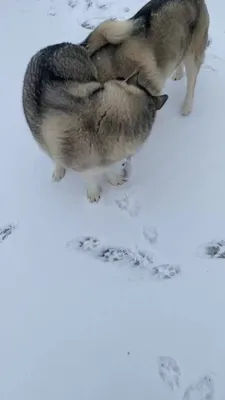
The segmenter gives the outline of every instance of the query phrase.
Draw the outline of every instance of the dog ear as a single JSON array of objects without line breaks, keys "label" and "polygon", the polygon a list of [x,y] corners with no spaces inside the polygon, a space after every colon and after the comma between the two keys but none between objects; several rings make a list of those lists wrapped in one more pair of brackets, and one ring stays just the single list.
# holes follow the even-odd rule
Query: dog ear
[{"label": "dog ear", "polygon": [[156,110],[160,110],[164,105],[168,99],[168,95],[164,94],[165,95],[156,96],[152,96],[153,99],[156,107]]},{"label": "dog ear", "polygon": [[139,72],[140,71],[135,70],[130,76],[127,76],[129,77],[125,79],[125,83],[129,84],[132,83],[133,79],[136,78],[136,80],[137,80]]}]

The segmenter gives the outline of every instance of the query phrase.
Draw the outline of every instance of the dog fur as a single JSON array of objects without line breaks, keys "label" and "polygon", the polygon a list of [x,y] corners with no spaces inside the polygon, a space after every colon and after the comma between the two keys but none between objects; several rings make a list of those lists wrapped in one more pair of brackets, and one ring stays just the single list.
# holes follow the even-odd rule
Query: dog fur
[{"label": "dog fur", "polygon": [[201,66],[204,60],[205,50],[208,44],[209,14],[204,0],[151,0],[130,19],[123,21],[111,20],[105,21],[95,28],[82,44],[88,50],[93,62],[97,68],[99,80],[103,82],[118,77],[126,77],[136,69],[140,71],[139,78],[139,83],[145,86],[150,93],[157,95],[161,93],[167,79],[175,71],[173,79],[177,80],[183,78],[183,71],[185,66],[187,78],[187,90],[182,109],[182,115],[188,115],[192,110],[196,80]]},{"label": "dog fur", "polygon": [[[164,104],[169,96],[166,95],[155,97],[139,84],[130,84],[134,77],[133,75],[125,81],[111,80],[103,84],[97,81],[97,72],[85,49],[79,46],[68,43],[61,43],[43,49],[33,56],[29,63],[25,74],[23,88],[23,107],[26,120],[35,139],[43,150],[51,157],[55,164],[53,179],[57,181],[64,177],[67,167],[82,173],[87,181],[87,194],[90,201],[99,201],[101,189],[98,182],[98,176],[105,172],[113,185],[123,184],[124,178],[121,168],[121,160],[132,156],[141,147],[148,137],[155,119],[156,113]],[[118,164],[120,170],[115,171],[111,168]]]}]

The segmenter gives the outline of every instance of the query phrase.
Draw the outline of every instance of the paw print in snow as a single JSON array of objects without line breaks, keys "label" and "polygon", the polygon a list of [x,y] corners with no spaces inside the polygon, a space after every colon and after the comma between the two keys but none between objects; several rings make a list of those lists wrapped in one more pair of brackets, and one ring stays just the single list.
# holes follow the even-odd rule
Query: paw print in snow
[{"label": "paw print in snow", "polygon": [[88,21],[84,21],[81,25],[82,27],[89,30],[93,30],[95,27],[96,26],[92,24]]},{"label": "paw print in snow", "polygon": [[98,4],[97,7],[98,8],[101,10],[107,10],[109,7],[109,5],[105,4]]},{"label": "paw print in snow", "polygon": [[119,262],[127,262],[129,263],[131,259],[131,253],[129,249],[123,248],[109,247],[105,247],[104,249],[103,247],[97,255],[97,258],[104,262],[112,262],[110,263]]},{"label": "paw print in snow", "polygon": [[74,8],[77,6],[77,0],[68,0],[68,6],[73,9]]},{"label": "paw print in snow", "polygon": [[219,241],[212,241],[204,245],[199,248],[198,255],[202,257],[210,258],[225,259],[225,240],[221,240]]},{"label": "paw print in snow", "polygon": [[167,357],[163,356],[159,358],[158,366],[159,370],[159,374],[164,383],[173,390],[179,387],[180,385],[180,378],[181,374],[180,369],[177,363],[172,357]]},{"label": "paw print in snow", "polygon": [[148,269],[153,263],[153,259],[152,255],[144,251],[138,250],[137,251],[132,253],[132,255],[131,266],[135,268],[139,267],[141,269]]},{"label": "paw print in snow", "polygon": [[86,8],[87,10],[92,7],[93,3],[93,1],[91,0],[85,0],[86,6]]},{"label": "paw print in snow", "polygon": [[166,264],[160,264],[162,265],[154,266],[152,269],[151,274],[159,280],[167,280],[172,278],[180,274],[181,270],[179,266],[178,265]]},{"label": "paw print in snow", "polygon": [[17,227],[14,225],[10,224],[5,226],[1,228],[0,229],[0,243],[2,242],[10,236],[15,229]]},{"label": "paw print in snow", "polygon": [[199,379],[196,383],[189,386],[186,390],[183,397],[183,400],[213,400],[214,398],[214,382],[211,376],[207,375]]},{"label": "paw print in snow", "polygon": [[67,241],[66,247],[70,250],[79,250],[79,249],[86,252],[91,252],[93,251],[100,246],[100,242],[97,238],[89,236],[78,239],[72,240],[68,242]]},{"label": "paw print in snow", "polygon": [[144,226],[143,229],[143,235],[144,237],[151,245],[156,243],[158,239],[158,232],[156,228],[154,227],[150,227]]},{"label": "paw print in snow", "polygon": [[136,201],[132,197],[125,194],[122,199],[119,199],[115,200],[116,205],[123,211],[126,211],[130,216],[135,217],[139,214],[140,210],[140,208]]}]

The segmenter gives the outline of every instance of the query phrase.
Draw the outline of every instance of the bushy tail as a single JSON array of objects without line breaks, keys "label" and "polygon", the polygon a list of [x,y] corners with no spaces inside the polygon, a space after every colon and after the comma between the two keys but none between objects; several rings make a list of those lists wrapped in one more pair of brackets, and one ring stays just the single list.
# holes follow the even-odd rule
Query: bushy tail
[{"label": "bushy tail", "polygon": [[140,24],[138,20],[135,21],[131,20],[120,21],[116,20],[108,20],[99,24],[81,45],[85,46],[89,53],[91,55],[102,47],[108,44],[114,44],[114,45],[122,43],[123,41],[127,39],[136,32]]}]

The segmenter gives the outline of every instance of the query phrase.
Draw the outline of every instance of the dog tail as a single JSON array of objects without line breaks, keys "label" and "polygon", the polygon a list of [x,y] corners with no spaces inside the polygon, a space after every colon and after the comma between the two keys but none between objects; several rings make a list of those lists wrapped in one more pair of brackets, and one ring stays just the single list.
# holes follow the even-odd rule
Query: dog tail
[{"label": "dog tail", "polygon": [[116,45],[121,43],[137,32],[138,32],[140,24],[138,20],[127,20],[123,21],[113,20],[106,20],[98,25],[93,31],[81,45],[85,46],[89,53],[91,55],[104,46],[110,44]]}]

